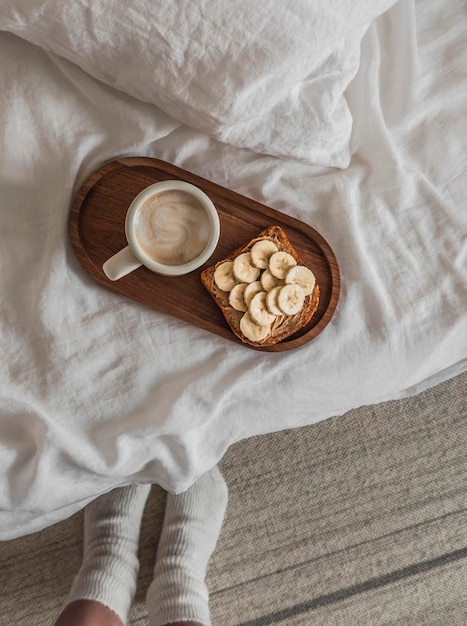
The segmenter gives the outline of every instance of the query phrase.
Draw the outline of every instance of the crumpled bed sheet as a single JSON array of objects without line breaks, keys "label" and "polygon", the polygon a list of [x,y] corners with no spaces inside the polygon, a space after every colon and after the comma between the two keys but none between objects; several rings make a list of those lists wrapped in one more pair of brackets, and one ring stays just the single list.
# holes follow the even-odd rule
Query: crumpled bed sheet
[{"label": "crumpled bed sheet", "polygon": [[[0,539],[7,539],[33,532],[73,514],[98,495],[124,483],[153,482],[175,493],[186,489],[196,477],[217,463],[229,446],[243,438],[314,423],[361,406],[411,395],[464,371],[467,364],[467,139],[466,12],[462,1],[411,2],[403,0],[369,23],[362,35],[358,69],[343,94],[352,119],[348,164],[319,162],[314,155],[276,155],[267,145],[262,153],[183,122],[152,104],[96,78],[74,63],[26,39],[0,23],[1,70],[0,75],[0,291],[1,295],[0,428]],[[105,290],[89,277],[76,259],[68,238],[67,225],[71,196],[89,175],[103,163],[119,156],[145,155],[163,159],[298,218],[316,228],[330,244],[340,265],[343,290],[332,322],[313,342],[287,353],[262,353],[245,348]]]}]

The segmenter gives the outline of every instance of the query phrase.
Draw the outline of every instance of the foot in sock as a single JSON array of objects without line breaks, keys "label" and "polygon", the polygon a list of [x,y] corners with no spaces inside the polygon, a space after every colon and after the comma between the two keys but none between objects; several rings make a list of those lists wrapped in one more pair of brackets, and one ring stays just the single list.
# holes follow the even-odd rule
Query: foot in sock
[{"label": "foot in sock", "polygon": [[205,626],[210,626],[209,599],[205,580],[208,563],[217,543],[223,520],[227,503],[227,488],[224,480],[218,469],[214,468],[199,478],[187,491],[177,495],[168,494],[163,527],[157,550],[154,577],[147,594],[147,603],[150,626],[161,626],[181,622],[201,623]]},{"label": "foot in sock", "polygon": [[[66,606],[57,623],[62,623],[61,618],[73,611],[94,608],[96,601],[111,610],[121,620],[122,624],[126,624],[130,607],[135,591],[139,565],[137,553],[142,515],[151,485],[133,485],[115,489],[98,498],[86,507],[84,515],[84,539],[83,562],[72,586]],[[88,603],[79,600],[87,600],[92,602]]]}]

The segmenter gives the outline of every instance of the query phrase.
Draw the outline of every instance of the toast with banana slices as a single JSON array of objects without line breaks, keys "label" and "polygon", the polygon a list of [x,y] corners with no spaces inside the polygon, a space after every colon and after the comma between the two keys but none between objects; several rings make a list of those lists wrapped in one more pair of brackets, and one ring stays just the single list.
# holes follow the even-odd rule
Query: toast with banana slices
[{"label": "toast with banana slices", "polygon": [[320,291],[313,272],[303,263],[281,227],[276,225],[267,228],[246,244],[201,273],[201,281],[219,307],[232,331],[242,342],[256,347],[276,344],[293,335],[309,323],[318,306]]}]

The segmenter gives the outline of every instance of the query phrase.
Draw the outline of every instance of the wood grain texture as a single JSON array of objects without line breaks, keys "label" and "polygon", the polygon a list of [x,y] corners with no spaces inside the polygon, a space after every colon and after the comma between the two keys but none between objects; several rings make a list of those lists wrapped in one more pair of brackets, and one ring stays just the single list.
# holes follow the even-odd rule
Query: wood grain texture
[{"label": "wood grain texture", "polygon": [[[104,287],[223,337],[246,347],[266,351],[282,351],[297,348],[311,341],[327,326],[336,308],[340,290],[340,274],[335,255],[326,241],[315,229],[296,219],[173,165],[149,157],[130,157],[115,160],[104,165],[91,175],[80,188],[73,199],[69,221],[69,231],[72,244],[79,261],[87,272]],[[223,258],[273,223],[281,226],[305,263],[315,273],[321,292],[320,304],[310,323],[298,333],[274,346],[246,346],[232,333],[223,316],[201,283],[200,276],[202,270]],[[135,195],[152,183],[168,179],[188,181],[201,189],[211,198],[219,213],[221,228],[220,241],[213,256],[198,270],[182,277],[160,276],[143,267],[118,281],[112,282],[104,274],[101,267],[107,259],[126,245],[124,226],[126,211]]]}]

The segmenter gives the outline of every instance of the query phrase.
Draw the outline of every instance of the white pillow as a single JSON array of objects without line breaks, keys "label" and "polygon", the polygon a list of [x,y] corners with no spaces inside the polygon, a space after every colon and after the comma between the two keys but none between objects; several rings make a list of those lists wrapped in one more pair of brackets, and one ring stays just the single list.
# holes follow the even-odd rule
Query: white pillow
[{"label": "white pillow", "polygon": [[115,0],[1,0],[0,27],[71,61],[96,78],[141,100],[152,103],[182,122],[205,132],[221,141],[275,156],[301,159],[314,164],[344,168],[350,163],[349,145],[352,123],[344,92],[359,67],[360,42],[370,22],[393,4],[396,0],[296,0],[285,3],[274,0]]}]

